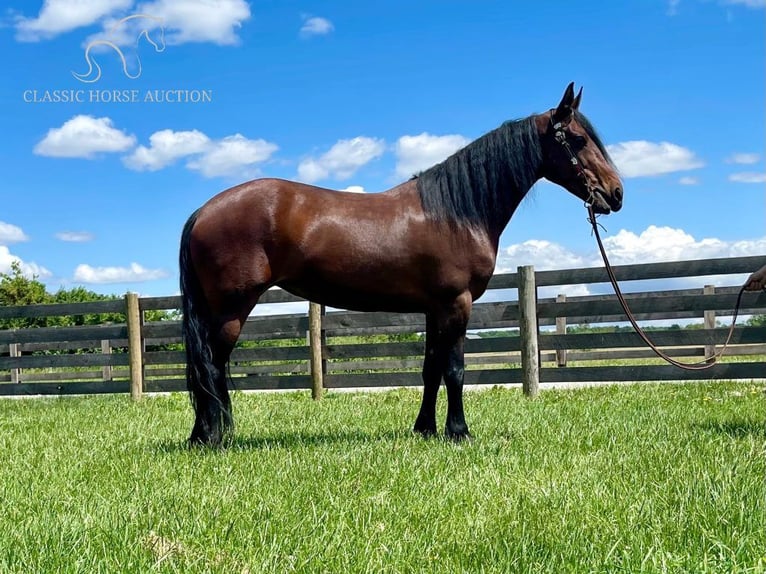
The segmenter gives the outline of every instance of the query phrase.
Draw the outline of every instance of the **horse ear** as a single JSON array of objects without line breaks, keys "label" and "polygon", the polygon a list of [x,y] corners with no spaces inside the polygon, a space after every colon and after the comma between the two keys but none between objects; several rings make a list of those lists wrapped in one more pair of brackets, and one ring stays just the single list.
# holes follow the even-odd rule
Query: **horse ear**
[{"label": "horse ear", "polygon": [[552,117],[555,123],[568,120],[572,114],[573,108],[573,103],[575,98],[574,93],[574,82],[571,82],[567,87],[561,101],[554,112]]},{"label": "horse ear", "polygon": [[571,108],[576,111],[578,110],[581,102],[583,88],[581,87],[578,92],[572,103]]}]

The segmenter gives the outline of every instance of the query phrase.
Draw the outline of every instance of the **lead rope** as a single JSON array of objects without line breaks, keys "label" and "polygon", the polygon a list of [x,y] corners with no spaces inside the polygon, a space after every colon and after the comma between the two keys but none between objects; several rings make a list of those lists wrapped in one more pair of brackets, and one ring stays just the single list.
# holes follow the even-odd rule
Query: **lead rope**
[{"label": "lead rope", "polygon": [[682,363],[671,357],[658,348],[649,338],[639,325],[629,308],[620,288],[608,259],[599,231],[593,204],[595,191],[576,155],[567,141],[564,129],[569,122],[560,121],[555,124],[552,116],[550,122],[554,132],[554,139],[564,148],[568,155],[572,165],[588,190],[589,196],[585,203],[588,209],[589,221],[593,229],[606,270],[617,297],[629,321],[638,335],[660,358],[673,365],[686,370],[696,371],[708,369],[714,366],[725,351],[731,340],[740,308],[742,296],[745,289],[743,285],[738,294],[731,325],[724,343],[720,350],[711,356],[694,363]]},{"label": "lead rope", "polygon": [[644,331],[638,324],[634,316],[630,310],[620,288],[608,258],[600,236],[596,216],[591,203],[587,203],[589,222],[593,229],[606,270],[617,297],[629,321],[640,338],[661,358],[667,362],[682,369],[694,371],[703,370],[713,367],[724,353],[731,340],[740,308],[742,296],[745,290],[744,286],[739,290],[730,328],[725,341],[720,350],[713,355],[695,363],[684,363],[672,358],[657,347],[649,338]]}]

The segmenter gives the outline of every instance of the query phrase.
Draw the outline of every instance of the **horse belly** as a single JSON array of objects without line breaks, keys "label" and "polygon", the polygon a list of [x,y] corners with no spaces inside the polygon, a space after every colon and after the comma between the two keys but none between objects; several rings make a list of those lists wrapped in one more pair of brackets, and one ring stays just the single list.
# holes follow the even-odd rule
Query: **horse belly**
[{"label": "horse belly", "polygon": [[307,265],[297,277],[281,281],[277,284],[289,292],[306,299],[332,307],[361,311],[424,312],[427,299],[423,286],[413,277],[397,272],[395,268],[376,270],[353,269],[350,274],[348,270],[331,272]]}]

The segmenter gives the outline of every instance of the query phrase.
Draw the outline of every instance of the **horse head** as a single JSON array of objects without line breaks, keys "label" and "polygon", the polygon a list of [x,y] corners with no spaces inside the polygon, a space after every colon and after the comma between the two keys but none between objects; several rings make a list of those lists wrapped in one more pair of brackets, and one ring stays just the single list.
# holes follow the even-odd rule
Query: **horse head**
[{"label": "horse head", "polygon": [[597,133],[585,116],[579,112],[582,95],[582,87],[575,97],[574,83],[570,83],[557,107],[537,117],[543,156],[543,177],[565,188],[571,193],[593,207],[595,212],[605,214],[622,209],[623,189],[619,175]]}]

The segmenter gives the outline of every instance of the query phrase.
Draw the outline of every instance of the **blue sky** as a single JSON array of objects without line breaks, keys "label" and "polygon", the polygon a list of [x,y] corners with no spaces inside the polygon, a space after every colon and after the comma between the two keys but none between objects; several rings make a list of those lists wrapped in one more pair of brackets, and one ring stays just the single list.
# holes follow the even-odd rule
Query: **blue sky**
[{"label": "blue sky", "polygon": [[[0,271],[7,271],[13,259],[53,288],[83,285],[98,292],[161,295],[177,293],[177,249],[181,227],[189,213],[224,188],[261,175],[297,179],[336,189],[383,191],[509,119],[547,110],[558,102],[568,81],[585,87],[581,109],[600,131],[625,179],[625,206],[620,212],[603,219],[613,263],[766,254],[764,34],[765,0],[653,0],[580,2],[445,1],[321,2],[218,0],[65,0],[11,1],[1,16],[0,153]],[[541,181],[518,210],[502,238],[498,271],[532,263],[540,269],[599,265],[581,202],[559,187]],[[204,96],[205,101],[146,102],[147,94],[177,94],[184,100]],[[90,79],[86,54],[102,68],[97,81],[85,83],[74,74]],[[115,47],[126,57],[124,69]]]}]

